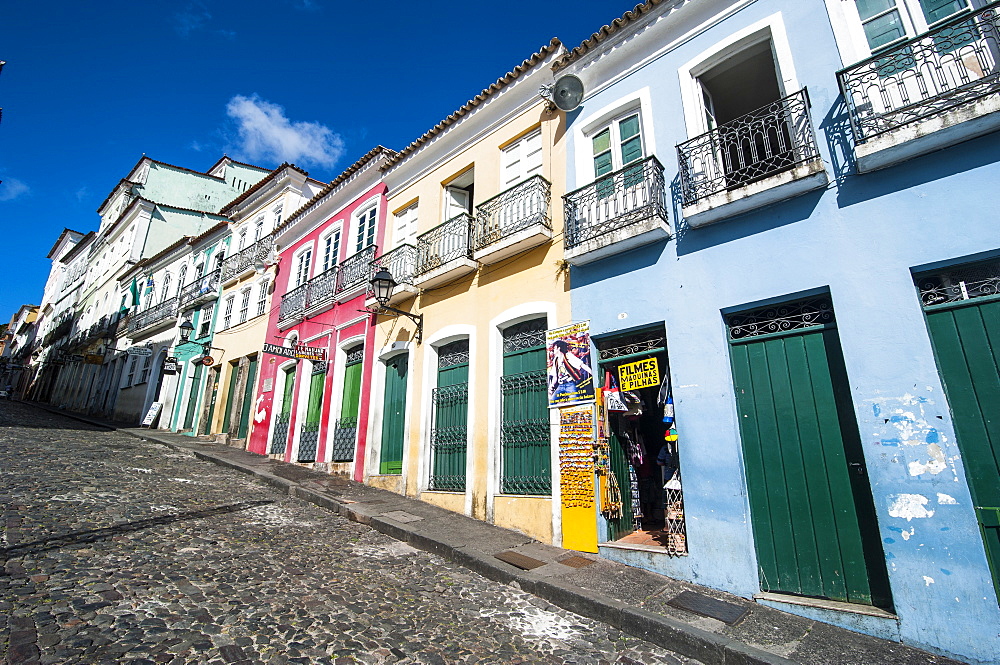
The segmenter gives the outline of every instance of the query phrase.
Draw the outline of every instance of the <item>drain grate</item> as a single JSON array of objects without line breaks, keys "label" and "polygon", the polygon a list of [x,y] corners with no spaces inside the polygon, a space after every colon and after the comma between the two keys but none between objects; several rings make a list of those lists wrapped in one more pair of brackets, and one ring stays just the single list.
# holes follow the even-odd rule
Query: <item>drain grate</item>
[{"label": "drain grate", "polygon": [[531,570],[545,565],[546,562],[541,561],[528,556],[511,551],[504,551],[493,556],[498,559],[519,568],[523,570]]},{"label": "drain grate", "polygon": [[735,625],[749,612],[748,608],[715,599],[690,591],[684,591],[669,601],[668,605],[704,616],[722,621],[730,625]]},{"label": "drain grate", "polygon": [[559,563],[574,568],[582,568],[592,564],[594,561],[580,556],[572,556],[557,562]]}]

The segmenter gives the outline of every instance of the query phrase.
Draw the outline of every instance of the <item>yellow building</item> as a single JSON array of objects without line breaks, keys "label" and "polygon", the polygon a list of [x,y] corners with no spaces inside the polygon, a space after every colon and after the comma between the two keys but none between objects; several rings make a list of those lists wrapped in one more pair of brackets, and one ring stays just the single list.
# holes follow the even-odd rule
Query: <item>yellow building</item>
[{"label": "yellow building", "polygon": [[560,542],[560,525],[556,412],[546,408],[545,331],[571,321],[568,273],[562,260],[565,116],[539,95],[540,86],[552,83],[551,65],[565,49],[554,40],[389,160],[385,170],[389,210],[386,250],[379,262],[397,284],[388,305],[422,316],[422,339],[417,339],[417,324],[408,317],[384,314],[377,318],[376,349],[380,349],[373,375],[365,482],[525,533],[544,542]]}]

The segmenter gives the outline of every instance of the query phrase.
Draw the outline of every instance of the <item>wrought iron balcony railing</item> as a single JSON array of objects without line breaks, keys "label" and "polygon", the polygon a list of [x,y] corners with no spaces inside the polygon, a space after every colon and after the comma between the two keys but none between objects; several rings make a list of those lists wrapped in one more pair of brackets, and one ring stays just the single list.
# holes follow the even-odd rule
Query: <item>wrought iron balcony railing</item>
[{"label": "wrought iron balcony railing", "polygon": [[[412,245],[404,244],[375,259],[373,269],[382,268],[388,271],[399,286],[412,286],[416,270],[417,249]],[[369,284],[368,295],[372,296],[374,292]]]},{"label": "wrought iron balcony railing", "polygon": [[311,308],[333,300],[337,291],[337,286],[339,267],[335,266],[317,275],[308,282],[309,286],[307,302],[306,306]]},{"label": "wrought iron balcony railing", "polygon": [[603,235],[656,216],[667,219],[667,211],[665,201],[665,183],[662,166],[654,155],[642,161],[631,164],[622,169],[600,177],[592,183],[563,196],[566,224],[566,247],[571,248]]},{"label": "wrought iron balcony railing", "polygon": [[677,145],[683,205],[689,205],[715,194],[740,187],[817,159],[819,155],[809,109],[810,105],[807,90],[803,89]]},{"label": "wrought iron balcony railing", "polygon": [[545,178],[536,175],[488,200],[478,206],[473,233],[473,248],[478,250],[497,242],[504,238],[537,224],[542,224],[546,228],[551,229],[549,206],[551,199],[551,185]]},{"label": "wrought iron balcony railing", "polygon": [[263,238],[251,245],[224,259],[221,270],[221,278],[223,282],[240,275],[254,266],[257,261],[263,262],[272,249],[275,235],[271,234]]},{"label": "wrought iron balcony railing", "polygon": [[372,276],[372,268],[378,246],[371,245],[346,259],[339,265],[337,284],[337,295],[341,294],[365,284]]},{"label": "wrought iron balcony railing", "polygon": [[305,282],[282,296],[279,312],[278,321],[281,322],[304,315],[307,305],[310,285],[309,282]]},{"label": "wrought iron balcony railing", "polygon": [[472,216],[468,213],[461,213],[417,237],[417,274],[423,274],[448,263],[453,260],[463,258],[471,258],[470,238],[472,226]]},{"label": "wrought iron balcony railing", "polygon": [[1000,68],[997,63],[1000,52],[1000,3],[995,2],[977,11],[953,18],[914,38],[895,44],[865,60],[840,71],[837,76],[849,113],[853,133],[858,143],[864,143],[880,135],[906,125],[952,109],[1000,91]]},{"label": "wrought iron balcony railing", "polygon": [[130,333],[144,329],[177,315],[177,298],[173,297],[162,302],[134,315],[129,321],[129,331]]},{"label": "wrought iron balcony railing", "polygon": [[182,307],[202,296],[206,296],[210,294],[217,294],[219,287],[221,270],[218,269],[189,283],[182,288],[179,296],[180,306]]}]

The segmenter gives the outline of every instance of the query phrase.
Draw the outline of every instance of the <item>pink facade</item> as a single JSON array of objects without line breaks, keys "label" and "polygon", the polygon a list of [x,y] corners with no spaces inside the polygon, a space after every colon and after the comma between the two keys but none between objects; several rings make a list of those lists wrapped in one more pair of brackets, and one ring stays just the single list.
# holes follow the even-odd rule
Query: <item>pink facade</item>
[{"label": "pink facade", "polygon": [[[319,380],[312,377],[323,368],[316,362],[263,352],[258,385],[259,414],[248,447],[251,452],[270,454],[287,461],[319,464],[333,472],[348,473],[358,482],[363,478],[373,358],[375,354],[373,317],[364,310],[373,259],[381,253],[386,219],[386,187],[379,181],[330,215],[329,198],[344,194],[332,186],[332,194],[325,189],[286,227],[278,230],[275,240],[280,252],[265,342],[290,349],[295,344],[326,350],[326,371],[322,386],[322,400],[318,404],[315,394]],[[290,407],[283,408],[285,381],[293,366],[295,374]],[[348,426],[352,417],[357,419],[353,434]],[[343,413],[357,404],[356,414]]]}]

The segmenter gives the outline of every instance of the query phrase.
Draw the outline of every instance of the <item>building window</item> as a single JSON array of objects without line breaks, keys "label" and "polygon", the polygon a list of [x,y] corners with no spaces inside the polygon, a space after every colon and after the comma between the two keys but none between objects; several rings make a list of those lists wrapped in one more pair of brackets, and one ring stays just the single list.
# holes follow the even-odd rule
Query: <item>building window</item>
[{"label": "building window", "polygon": [[146,356],[143,360],[143,365],[139,377],[138,383],[146,383],[149,379],[150,370],[152,362],[152,356]]},{"label": "building window", "polygon": [[617,170],[633,162],[641,160],[643,156],[643,149],[639,112],[633,112],[616,119],[593,135],[591,141],[593,156],[594,176],[599,177]]},{"label": "building window", "polygon": [[258,296],[257,309],[257,317],[265,314],[267,310],[269,281],[263,281],[260,285]]},{"label": "building window", "polygon": [[215,305],[209,304],[201,310],[198,337],[201,338],[207,336],[210,332],[212,317]]},{"label": "building window", "polygon": [[429,490],[460,492],[465,491],[468,441],[468,416],[469,388],[468,378],[470,353],[469,341],[465,339],[442,346],[438,351],[437,387],[432,390],[433,420],[430,445],[431,471],[429,481]]},{"label": "building window", "polygon": [[502,151],[502,171],[501,175],[504,189],[509,188],[535,175],[540,175],[542,170],[542,139],[541,128],[516,141]]},{"label": "building window", "polygon": [[341,230],[337,229],[324,237],[321,244],[322,248],[322,272],[326,272],[336,266],[339,260],[341,236]]},{"label": "building window", "polygon": [[417,233],[417,223],[418,203],[413,204],[399,211],[394,214],[394,232],[393,236],[396,247],[406,243],[415,244],[415,240]]},{"label": "building window", "polygon": [[185,285],[185,281],[187,272],[187,264],[180,266],[179,272],[178,285],[178,289],[182,289]]},{"label": "building window", "polygon": [[308,281],[312,257],[312,248],[310,247],[297,255],[294,269],[295,285],[296,287],[301,285]]},{"label": "building window", "polygon": [[546,348],[547,319],[543,317],[510,326],[503,330],[503,374],[500,379],[501,387],[501,492],[507,494],[551,495],[550,431],[547,393]]},{"label": "building window", "polygon": [[247,245],[247,241],[248,229],[244,228],[239,232],[238,239],[238,250],[244,249]]},{"label": "building window", "polygon": [[445,188],[443,206],[443,220],[447,221],[464,213],[471,213],[474,193],[474,183],[475,177],[474,168],[470,168],[447,184]]},{"label": "building window", "polygon": [[134,385],[134,381],[138,358],[139,357],[134,355],[130,358],[126,380],[126,386]]},{"label": "building window", "polygon": [[232,323],[232,313],[235,297],[234,295],[230,295],[225,302],[224,315],[222,329],[228,329]]},{"label": "building window", "polygon": [[239,311],[239,323],[245,322],[248,318],[250,298],[251,296],[251,289],[247,288],[241,292],[241,303]]},{"label": "building window", "polygon": [[264,223],[264,216],[260,215],[256,220],[254,228],[254,243],[258,242],[264,235],[263,231]]},{"label": "building window", "polygon": [[377,206],[373,206],[359,214],[357,220],[357,231],[355,251],[359,252],[369,246],[374,244],[377,212]]},{"label": "building window", "polygon": [[332,450],[332,462],[345,462],[352,461],[354,457],[357,434],[357,427],[359,410],[364,351],[363,344],[346,350],[343,390],[340,417],[335,426]]},{"label": "building window", "polygon": [[283,211],[283,205],[278,205],[273,209],[274,223],[274,228],[276,228],[281,224]]}]

